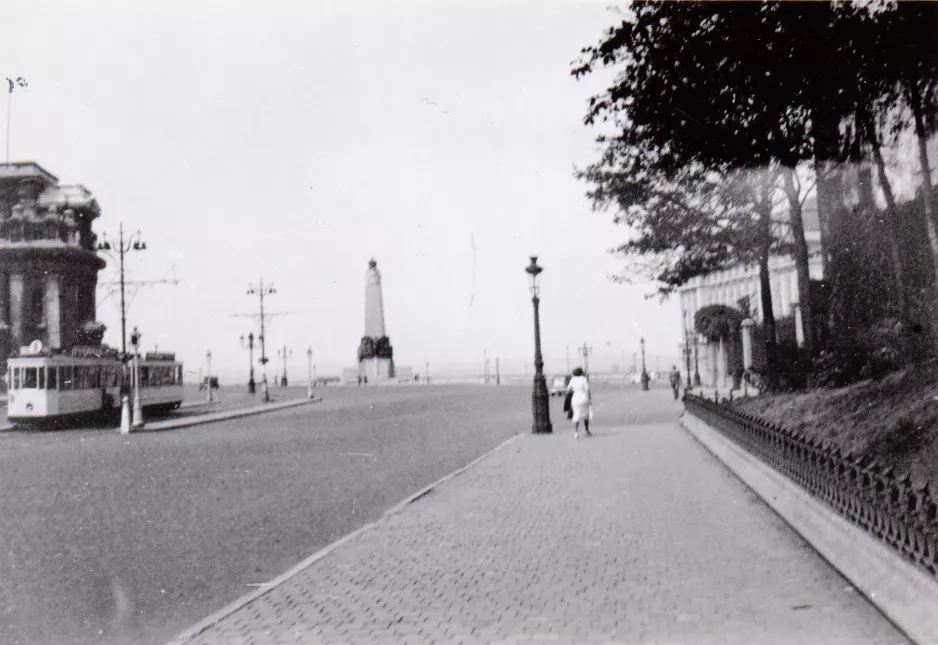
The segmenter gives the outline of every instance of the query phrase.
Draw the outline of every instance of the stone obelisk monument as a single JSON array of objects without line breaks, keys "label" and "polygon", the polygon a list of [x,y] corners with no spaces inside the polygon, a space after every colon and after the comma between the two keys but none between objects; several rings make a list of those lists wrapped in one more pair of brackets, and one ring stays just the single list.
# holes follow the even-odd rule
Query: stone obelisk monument
[{"label": "stone obelisk monument", "polygon": [[358,375],[363,378],[373,379],[377,381],[395,378],[393,349],[386,334],[383,305],[381,278],[376,262],[373,258],[369,263],[366,279],[365,306],[365,334],[361,341],[358,352]]}]

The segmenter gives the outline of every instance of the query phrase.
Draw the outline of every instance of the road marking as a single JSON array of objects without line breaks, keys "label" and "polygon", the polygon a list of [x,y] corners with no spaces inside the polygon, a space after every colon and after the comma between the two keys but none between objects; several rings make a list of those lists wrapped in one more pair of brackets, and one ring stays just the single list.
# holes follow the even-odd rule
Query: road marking
[{"label": "road marking", "polygon": [[361,453],[349,452],[347,453],[339,453],[340,456],[354,456],[373,457],[376,455],[372,453]]}]

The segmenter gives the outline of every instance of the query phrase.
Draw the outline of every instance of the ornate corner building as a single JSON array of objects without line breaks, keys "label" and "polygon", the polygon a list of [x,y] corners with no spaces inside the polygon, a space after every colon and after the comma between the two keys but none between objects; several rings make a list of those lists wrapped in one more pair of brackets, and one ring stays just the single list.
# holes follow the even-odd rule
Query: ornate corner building
[{"label": "ornate corner building", "polygon": [[100,214],[100,208],[93,196],[84,186],[59,184],[57,178],[34,162],[0,163],[0,358],[5,371],[6,359],[34,341],[39,340],[44,347],[54,350],[79,345],[100,345],[105,327],[95,321],[97,274],[106,264],[96,253],[96,237],[92,230],[92,223]]}]

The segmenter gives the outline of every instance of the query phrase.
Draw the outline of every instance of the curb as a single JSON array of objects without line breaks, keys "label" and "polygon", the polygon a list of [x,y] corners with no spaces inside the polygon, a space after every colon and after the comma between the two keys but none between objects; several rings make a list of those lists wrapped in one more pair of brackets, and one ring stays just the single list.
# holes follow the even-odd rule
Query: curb
[{"label": "curb", "polygon": [[721,462],[806,541],[826,561],[864,595],[869,602],[901,632],[916,645],[938,645],[938,584],[865,531],[854,525],[793,482],[735,444],[694,415],[684,412],[680,425]]},{"label": "curb", "polygon": [[153,422],[136,431],[131,430],[131,434],[143,433],[149,431],[156,431],[180,428],[211,423],[276,411],[313,403],[318,403],[324,400],[320,397],[311,399],[306,398],[231,410],[226,412],[209,413],[201,416],[197,416]]},{"label": "curb", "polygon": [[[221,412],[217,412],[177,419],[167,419],[145,424],[142,428],[132,429],[130,434],[139,434],[199,425],[223,421],[236,418],[249,416],[286,409],[312,403],[319,403],[323,401],[322,397],[315,397],[311,399],[306,398],[242,408]],[[0,432],[12,431],[17,428],[14,424],[0,426]],[[105,432],[119,430],[119,428],[99,428]]]},{"label": "curb", "polygon": [[337,549],[387,520],[390,516],[399,512],[412,503],[425,496],[438,486],[454,478],[524,435],[519,433],[501,443],[464,466],[446,475],[385,511],[378,520],[363,525],[316,552],[271,581],[254,591],[243,596],[184,631],[165,644],[168,645],[182,645],[248,604],[266,594],[313,564],[324,558]]}]

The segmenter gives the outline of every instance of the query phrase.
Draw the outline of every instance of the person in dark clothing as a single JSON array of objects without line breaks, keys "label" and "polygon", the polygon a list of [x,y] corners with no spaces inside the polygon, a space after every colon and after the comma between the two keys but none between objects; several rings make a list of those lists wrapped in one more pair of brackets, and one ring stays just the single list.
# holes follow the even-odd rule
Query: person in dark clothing
[{"label": "person in dark clothing", "polygon": [[672,365],[672,370],[670,374],[670,384],[673,392],[674,400],[677,400],[679,397],[679,390],[682,382],[682,378],[681,374],[676,365]]}]

